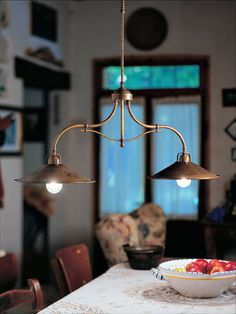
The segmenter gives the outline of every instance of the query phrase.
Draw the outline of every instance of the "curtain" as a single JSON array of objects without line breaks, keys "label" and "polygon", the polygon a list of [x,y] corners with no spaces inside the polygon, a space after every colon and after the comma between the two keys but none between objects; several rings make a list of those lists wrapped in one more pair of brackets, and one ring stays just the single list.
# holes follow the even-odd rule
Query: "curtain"
[{"label": "curtain", "polygon": [[[121,148],[119,142],[113,142],[101,137],[100,142],[99,170],[100,168],[99,195],[100,216],[113,213],[127,213],[140,206],[144,201],[144,175],[145,171],[144,156],[144,139],[142,138],[126,143],[124,148]],[[118,108],[116,113],[112,120],[104,126],[103,126],[101,131],[110,137],[116,138],[120,138],[120,108]],[[131,138],[142,132],[142,128],[131,119],[125,107],[125,139]],[[143,106],[136,104],[131,105],[134,113],[141,122],[144,118],[144,111]],[[100,114],[102,120],[109,115],[112,109],[112,104],[101,105]]]},{"label": "curtain", "polygon": [[[200,111],[199,101],[198,97],[193,99],[184,97],[186,98],[174,98],[158,100],[154,101],[153,106],[153,123],[164,124],[169,125],[177,129],[183,136],[186,142],[188,151],[191,155],[193,163],[199,163],[200,149],[200,127],[199,123]],[[195,180],[191,182],[190,186],[186,188],[182,188],[177,185],[175,180],[152,180],[152,190],[154,202],[162,207],[167,216],[178,217],[183,216],[188,217],[197,216],[198,206],[198,196],[199,182]],[[153,174],[161,170],[176,161],[177,154],[182,152],[182,145],[176,134],[168,130],[163,129],[161,133],[153,136],[153,153],[152,166]]]}]

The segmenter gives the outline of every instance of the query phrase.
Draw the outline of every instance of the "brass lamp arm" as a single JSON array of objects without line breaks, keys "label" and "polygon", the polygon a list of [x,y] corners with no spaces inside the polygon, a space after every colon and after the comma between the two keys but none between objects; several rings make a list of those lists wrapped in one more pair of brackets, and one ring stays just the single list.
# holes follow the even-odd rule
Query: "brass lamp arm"
[{"label": "brass lamp arm", "polygon": [[57,144],[62,135],[68,131],[75,128],[79,128],[84,130],[86,132],[88,128],[98,128],[104,125],[109,121],[111,120],[115,113],[117,109],[118,103],[119,102],[115,101],[114,104],[113,108],[109,116],[105,119],[99,123],[95,124],[85,124],[87,123],[81,124],[73,124],[69,125],[61,130],[55,137],[53,141],[52,147],[51,152],[52,150],[52,155],[56,155],[56,152]]},{"label": "brass lamp arm", "polygon": [[75,128],[84,128],[87,126],[84,124],[73,124],[69,125],[61,130],[56,136],[53,141],[52,148],[51,148],[53,156],[55,153],[56,155],[56,150],[57,144],[62,135],[68,131]]},{"label": "brass lamp arm", "polygon": [[187,154],[187,148],[186,143],[183,137],[179,131],[172,127],[167,125],[157,125],[158,129],[162,129],[161,128],[170,130],[172,131],[178,136],[182,143],[183,150],[183,154]]},{"label": "brass lamp arm", "polygon": [[131,117],[136,123],[145,128],[157,129],[156,130],[157,133],[160,128],[167,129],[168,129],[175,133],[179,138],[181,141],[183,149],[183,154],[186,154],[187,152],[187,147],[184,139],[180,132],[174,128],[170,126],[166,125],[160,125],[158,124],[152,125],[141,122],[138,118],[137,119],[134,115],[131,108],[131,102],[129,101],[127,101],[128,111]]},{"label": "brass lamp arm", "polygon": [[134,115],[131,108],[131,103],[128,99],[127,104],[128,111],[131,117],[136,123],[145,128],[150,128],[157,129],[157,125],[151,125],[141,122],[138,118],[137,119]]}]

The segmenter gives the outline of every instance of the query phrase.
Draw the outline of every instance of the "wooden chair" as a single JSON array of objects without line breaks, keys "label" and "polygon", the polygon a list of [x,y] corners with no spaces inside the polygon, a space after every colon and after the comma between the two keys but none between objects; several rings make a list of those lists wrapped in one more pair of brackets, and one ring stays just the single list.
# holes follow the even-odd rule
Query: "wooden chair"
[{"label": "wooden chair", "polygon": [[62,297],[68,294],[69,293],[69,289],[67,284],[66,281],[65,277],[63,273],[63,271],[58,259],[56,258],[55,258],[51,260],[51,264],[54,276],[56,283],[56,285],[58,289],[60,296]]},{"label": "wooden chair", "polygon": [[58,250],[55,254],[56,258],[51,261],[52,267],[58,288],[59,292],[62,297],[75,290],[79,288],[88,282],[92,280],[92,271],[90,259],[88,249],[85,244],[78,244]]},{"label": "wooden chair", "polygon": [[36,279],[28,279],[28,283],[29,289],[22,289],[10,290],[1,294],[0,295],[0,313],[1,313],[18,305],[20,305],[28,303],[32,303],[33,311],[37,312],[44,308],[44,302],[42,290],[39,281]]}]

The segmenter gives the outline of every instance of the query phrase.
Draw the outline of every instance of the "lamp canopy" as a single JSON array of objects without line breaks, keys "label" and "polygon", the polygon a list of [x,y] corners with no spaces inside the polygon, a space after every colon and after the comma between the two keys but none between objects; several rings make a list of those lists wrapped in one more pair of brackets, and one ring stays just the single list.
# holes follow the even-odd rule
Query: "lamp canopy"
[{"label": "lamp canopy", "polygon": [[219,178],[219,176],[200,166],[192,162],[191,163],[191,158],[190,154],[186,153],[187,154],[179,154],[177,157],[177,161],[155,174],[150,177],[152,179],[163,179],[176,180],[180,179],[203,180],[215,179]]},{"label": "lamp canopy", "polygon": [[27,183],[47,184],[53,182],[66,184],[64,183],[94,183],[95,181],[81,175],[72,170],[66,166],[62,164],[48,164],[43,166],[31,174],[28,175],[18,179],[15,179],[16,182]]},{"label": "lamp canopy", "polygon": [[176,162],[167,167],[159,172],[155,174],[150,177],[152,179],[163,179],[176,180],[186,178],[184,179],[199,180],[203,180],[214,179],[219,178],[219,176],[209,171],[194,163],[190,162],[185,163],[187,162],[176,161]]}]

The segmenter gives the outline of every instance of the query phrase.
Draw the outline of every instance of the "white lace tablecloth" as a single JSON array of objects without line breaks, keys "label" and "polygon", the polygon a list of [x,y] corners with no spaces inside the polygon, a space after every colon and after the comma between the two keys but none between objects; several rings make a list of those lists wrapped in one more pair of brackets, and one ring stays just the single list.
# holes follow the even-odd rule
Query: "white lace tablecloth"
[{"label": "white lace tablecloth", "polygon": [[113,313],[125,313],[129,314],[133,313],[138,314],[152,313],[156,314],[161,313],[184,313],[215,314],[220,313],[225,314],[229,313],[236,314],[236,301],[235,296],[232,292],[228,291],[215,298],[203,299],[196,299],[185,297],[179,294],[169,286],[167,282],[158,280],[148,271],[133,270],[126,264],[118,264],[99,277],[77,290],[56,302],[39,313],[44,314],[50,313],[55,314],[63,314],[86,313],[92,314]]}]

